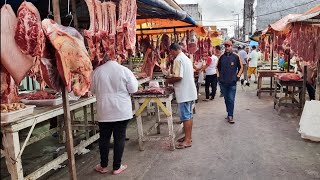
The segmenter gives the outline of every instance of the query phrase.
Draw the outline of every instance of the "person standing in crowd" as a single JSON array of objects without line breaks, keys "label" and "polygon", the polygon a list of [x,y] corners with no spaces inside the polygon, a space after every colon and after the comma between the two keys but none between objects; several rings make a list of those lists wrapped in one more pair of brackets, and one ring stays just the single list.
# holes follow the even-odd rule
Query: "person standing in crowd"
[{"label": "person standing in crowd", "polygon": [[[308,65],[307,68],[307,77],[306,86],[310,101],[311,100],[315,100],[316,84],[317,71],[317,67],[315,64],[314,66]],[[303,76],[303,68],[301,66],[300,62],[300,58],[297,58],[296,60],[297,66],[297,70],[300,75],[302,78],[306,78],[304,77]]]},{"label": "person standing in crowd", "polygon": [[[220,45],[218,45],[214,47],[214,53],[216,57],[217,55],[218,59],[219,59],[221,55],[221,49]],[[218,97],[223,97],[223,94],[221,88],[220,83],[219,81],[220,92],[220,96]]]},{"label": "person standing in crowd", "polygon": [[132,105],[130,94],[135,93],[138,89],[138,81],[129,69],[121,65],[116,60],[110,60],[105,57],[106,63],[95,69],[92,75],[91,93],[96,95],[97,103],[97,119],[99,122],[100,137],[99,141],[100,157],[100,163],[96,165],[95,170],[101,173],[107,173],[109,146],[111,135],[112,133],[114,139],[113,174],[118,174],[127,169],[127,165],[121,165],[124,150],[127,124],[129,120],[133,118]]},{"label": "person standing in crowd", "polygon": [[[201,67],[200,71],[204,71],[204,69],[206,73],[205,82],[205,89],[206,99],[204,99],[204,101],[208,101],[210,97],[210,100],[213,100],[215,96],[217,87],[217,79],[216,70],[216,66],[218,59],[215,55],[212,55],[212,57],[209,56],[208,52],[204,52],[203,55],[203,59],[207,60],[205,65]],[[210,86],[211,88],[211,94],[210,92]],[[210,96],[211,95],[211,98]]]},{"label": "person standing in crowd", "polygon": [[248,55],[247,53],[242,46],[238,46],[240,47],[239,53],[238,51],[238,54],[240,57],[242,61],[243,69],[244,78],[246,81],[247,77],[247,69],[248,71],[247,65],[247,61]]},{"label": "person standing in crowd", "polygon": [[225,52],[224,54],[220,56],[217,66],[217,74],[224,97],[227,111],[228,114],[226,119],[227,119],[230,124],[234,123],[233,115],[234,111],[234,104],[235,100],[236,90],[237,81],[239,80],[242,73],[243,69],[242,63],[240,57],[236,54],[232,52],[232,41],[228,40],[224,42],[225,48]]},{"label": "person standing in crowd", "polygon": [[248,58],[248,64],[249,64],[248,68],[247,81],[249,82],[250,78],[251,80],[251,75],[253,74],[255,78],[254,84],[255,83],[257,83],[257,68],[259,55],[257,51],[256,50],[256,46],[252,46],[252,50]]},{"label": "person standing in crowd", "polygon": [[173,77],[166,79],[166,85],[173,84],[180,114],[180,118],[183,123],[185,136],[177,141],[180,142],[176,146],[177,149],[182,149],[187,148],[192,146],[192,127],[193,123],[192,108],[193,101],[197,100],[197,94],[196,87],[194,82],[194,78],[193,65],[190,59],[182,52],[181,47],[176,43],[170,44],[170,53],[174,58],[173,73]]}]

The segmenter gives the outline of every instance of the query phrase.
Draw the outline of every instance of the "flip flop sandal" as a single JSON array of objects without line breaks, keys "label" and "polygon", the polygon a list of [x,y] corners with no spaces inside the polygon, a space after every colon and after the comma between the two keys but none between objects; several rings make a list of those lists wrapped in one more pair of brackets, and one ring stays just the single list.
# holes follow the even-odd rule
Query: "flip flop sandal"
[{"label": "flip flop sandal", "polygon": [[96,171],[102,173],[103,174],[108,172],[109,171],[105,168],[101,167],[100,163],[99,165],[98,163],[95,168]]},{"label": "flip flop sandal", "polygon": [[121,165],[119,169],[117,170],[113,170],[113,174],[115,175],[119,174],[128,168],[128,166],[126,165]]},{"label": "flip flop sandal", "polygon": [[182,143],[180,143],[176,145],[176,149],[183,149],[188,148],[192,146],[191,144],[189,145],[185,145]]},{"label": "flip flop sandal", "polygon": [[231,124],[234,124],[236,122],[232,119],[230,120],[229,118],[228,122]]},{"label": "flip flop sandal", "polygon": [[[183,140],[186,138],[183,137],[179,139],[176,141],[181,143],[185,141]],[[191,141],[192,143],[192,138]]]}]

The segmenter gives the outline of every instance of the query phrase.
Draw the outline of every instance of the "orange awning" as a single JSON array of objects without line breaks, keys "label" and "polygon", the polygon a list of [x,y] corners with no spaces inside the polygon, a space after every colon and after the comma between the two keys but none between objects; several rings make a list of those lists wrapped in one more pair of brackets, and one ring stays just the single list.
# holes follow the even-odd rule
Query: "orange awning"
[{"label": "orange awning", "polygon": [[285,33],[289,31],[291,25],[289,21],[290,19],[295,18],[301,16],[301,14],[288,14],[288,15],[279,20],[274,23],[269,25],[268,28],[267,28],[264,30],[262,32],[263,35],[269,32],[275,31],[280,32],[281,32]]},{"label": "orange awning", "polygon": [[153,34],[174,33],[174,31],[177,33],[185,32],[188,30],[194,30],[199,36],[207,35],[207,31],[203,26],[199,25],[195,26],[196,25],[191,25],[182,21],[170,19],[164,19],[157,18],[153,19],[137,19],[137,30],[136,34],[145,34],[143,35]]}]

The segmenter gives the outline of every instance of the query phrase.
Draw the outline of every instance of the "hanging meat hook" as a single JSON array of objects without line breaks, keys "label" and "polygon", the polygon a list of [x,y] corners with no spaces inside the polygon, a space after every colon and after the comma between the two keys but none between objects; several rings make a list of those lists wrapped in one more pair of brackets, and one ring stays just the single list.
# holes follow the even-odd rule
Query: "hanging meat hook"
[{"label": "hanging meat hook", "polygon": [[69,25],[69,28],[73,20],[73,16],[70,10],[70,0],[68,0],[68,15],[67,13],[66,17],[70,17],[71,15],[71,19]]},{"label": "hanging meat hook", "polygon": [[53,17],[53,14],[51,10],[51,0],[49,0],[48,7],[48,12],[47,19],[50,19],[50,17]]}]

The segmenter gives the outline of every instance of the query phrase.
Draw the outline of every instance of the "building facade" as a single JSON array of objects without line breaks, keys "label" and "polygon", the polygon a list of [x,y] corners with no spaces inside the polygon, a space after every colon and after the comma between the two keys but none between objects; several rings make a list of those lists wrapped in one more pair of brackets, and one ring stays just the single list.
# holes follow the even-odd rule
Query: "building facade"
[{"label": "building facade", "polygon": [[197,23],[202,24],[202,11],[199,5],[200,4],[179,4],[185,12],[187,12]]},{"label": "building facade", "polygon": [[243,24],[242,33],[243,37],[242,38],[247,41],[249,36],[251,36],[253,34],[255,30],[253,28],[253,20],[254,12],[253,5],[255,1],[256,0],[244,0],[244,4],[243,19]]},{"label": "building facade", "polygon": [[303,13],[308,10],[319,4],[320,2],[319,0],[276,0],[278,1],[270,0],[255,0],[257,1],[257,5],[255,9],[255,13],[254,16],[256,17],[257,25],[256,23],[257,27],[258,30],[262,30],[268,27],[268,25],[273,23],[280,19],[289,14],[298,14]]}]

